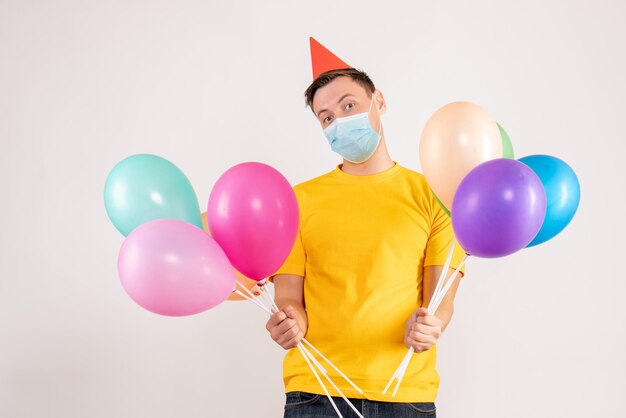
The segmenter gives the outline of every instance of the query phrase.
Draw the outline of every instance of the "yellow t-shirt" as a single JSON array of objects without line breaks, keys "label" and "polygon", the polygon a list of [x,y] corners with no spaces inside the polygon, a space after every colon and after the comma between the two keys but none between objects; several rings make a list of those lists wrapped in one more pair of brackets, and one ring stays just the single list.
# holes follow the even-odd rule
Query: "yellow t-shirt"
[{"label": "yellow t-shirt", "polygon": [[[289,257],[276,274],[296,274],[304,277],[304,298],[308,319],[307,339],[365,392],[365,398],[372,400],[404,402],[435,402],[440,377],[436,370],[436,348],[414,355],[395,398],[390,397],[394,386],[383,396],[381,392],[407,351],[403,341],[406,322],[413,311],[422,305],[423,266],[444,265],[453,234],[450,219],[438,204],[423,175],[395,164],[392,168],[374,175],[358,176],[347,174],[337,166],[333,171],[294,187],[300,209],[300,224],[298,236]],[[298,349],[287,351],[283,366],[285,392],[302,391],[320,394],[324,393]],[[326,367],[328,374],[347,397],[364,398],[330,367]],[[456,267],[463,257],[463,249],[456,247],[451,267]],[[328,382],[324,381],[332,396],[339,396]]]}]

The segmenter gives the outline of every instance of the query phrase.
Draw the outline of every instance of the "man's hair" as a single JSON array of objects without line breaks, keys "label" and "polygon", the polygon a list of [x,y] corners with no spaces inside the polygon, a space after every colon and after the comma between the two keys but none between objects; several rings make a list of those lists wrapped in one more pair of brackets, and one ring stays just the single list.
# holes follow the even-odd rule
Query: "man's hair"
[{"label": "man's hair", "polygon": [[345,76],[349,77],[363,87],[371,98],[371,96],[375,90],[375,85],[367,74],[360,70],[353,68],[346,68],[342,69],[336,69],[324,72],[317,77],[306,90],[304,94],[305,96],[306,105],[310,107],[313,112],[312,103],[317,90],[331,82],[333,80],[339,77]]}]

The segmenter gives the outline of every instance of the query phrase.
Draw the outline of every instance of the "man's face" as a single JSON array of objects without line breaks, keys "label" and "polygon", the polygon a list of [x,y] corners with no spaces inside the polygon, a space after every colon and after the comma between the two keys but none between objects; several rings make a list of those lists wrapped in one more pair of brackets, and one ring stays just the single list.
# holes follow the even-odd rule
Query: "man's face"
[{"label": "man's face", "polygon": [[[366,112],[370,109],[370,105],[372,98],[367,93],[365,88],[347,76],[342,76],[333,80],[329,83],[316,91],[311,107],[323,129],[327,128],[334,120],[334,119],[360,113]],[[385,106],[383,97],[377,89],[374,93],[374,100],[370,114],[370,124],[375,131],[379,131],[380,127],[380,115],[384,110]]]}]

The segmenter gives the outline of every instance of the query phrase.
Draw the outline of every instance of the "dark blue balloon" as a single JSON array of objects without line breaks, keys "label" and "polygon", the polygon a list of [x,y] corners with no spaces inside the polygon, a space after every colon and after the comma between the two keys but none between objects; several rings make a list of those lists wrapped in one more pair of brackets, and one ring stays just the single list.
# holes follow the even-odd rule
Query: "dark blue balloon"
[{"label": "dark blue balloon", "polygon": [[546,155],[531,155],[518,160],[530,167],[539,177],[545,189],[547,201],[547,209],[545,219],[539,233],[527,247],[535,246],[551,239],[563,230],[570,222],[577,210],[580,199],[580,185],[577,176],[570,166],[558,158]]}]

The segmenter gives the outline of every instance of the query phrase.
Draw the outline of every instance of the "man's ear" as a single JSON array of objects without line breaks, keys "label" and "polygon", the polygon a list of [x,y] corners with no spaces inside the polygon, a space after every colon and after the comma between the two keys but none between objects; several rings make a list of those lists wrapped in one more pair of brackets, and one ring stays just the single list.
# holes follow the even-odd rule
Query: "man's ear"
[{"label": "man's ear", "polygon": [[375,96],[376,102],[377,107],[378,105],[379,112],[382,116],[386,111],[387,106],[386,105],[386,101],[381,91],[377,89],[376,89],[373,94]]}]

